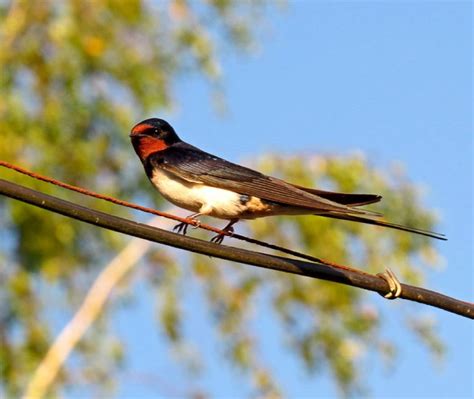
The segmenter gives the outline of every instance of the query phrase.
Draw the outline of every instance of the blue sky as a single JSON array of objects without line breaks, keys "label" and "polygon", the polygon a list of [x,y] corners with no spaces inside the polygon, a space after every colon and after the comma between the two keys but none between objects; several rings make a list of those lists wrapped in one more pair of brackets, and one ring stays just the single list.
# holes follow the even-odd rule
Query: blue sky
[{"label": "blue sky", "polygon": [[[446,260],[445,269],[428,274],[427,288],[467,300],[473,298],[472,219],[473,146],[472,137],[472,11],[470,2],[409,2],[340,2],[292,1],[284,11],[271,10],[265,24],[258,52],[248,57],[227,52],[223,57],[224,81],[229,113],[222,118],[212,109],[207,84],[198,78],[181,79],[175,90],[179,106],[168,118],[182,138],[202,148],[235,161],[273,151],[288,153],[304,152],[346,154],[356,150],[364,152],[375,165],[385,167],[395,162],[402,163],[411,179],[426,186],[425,204],[438,210],[441,218],[438,230],[448,235],[449,241],[436,244]],[[379,360],[373,360],[367,373],[373,397],[436,397],[467,398],[473,396],[474,330],[470,320],[403,301],[384,301],[374,293],[373,300],[385,310],[385,334],[398,343],[401,352],[394,370],[386,370]],[[151,300],[145,294],[140,296],[136,309],[121,312],[117,321],[120,335],[126,339],[130,370],[153,371],[175,388],[185,376],[171,363],[166,346],[156,331]],[[307,376],[272,334],[265,350],[288,397],[333,397],[337,393],[328,375]],[[446,360],[438,368],[423,346],[399,323],[403,316],[424,311],[437,318],[439,334],[448,346]],[[221,364],[218,356],[209,359],[209,372],[195,385],[203,387],[212,397],[247,394],[244,377],[233,379],[234,371]],[[118,397],[156,397],[160,389],[124,378]],[[215,345],[207,334],[206,327],[196,320],[195,333],[211,354]],[[262,319],[265,328],[277,328],[271,320]],[[132,332],[126,325],[136,326]]]}]

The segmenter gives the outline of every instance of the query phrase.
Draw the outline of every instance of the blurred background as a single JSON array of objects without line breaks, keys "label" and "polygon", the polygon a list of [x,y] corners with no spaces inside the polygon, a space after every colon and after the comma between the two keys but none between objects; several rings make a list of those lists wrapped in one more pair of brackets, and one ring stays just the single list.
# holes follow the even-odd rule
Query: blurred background
[{"label": "blurred background", "polygon": [[[0,1],[0,159],[108,195],[165,210],[170,208],[151,187],[127,138],[132,125],[151,116],[168,119],[183,139],[210,152],[300,184],[350,192],[372,192],[384,195],[384,202],[371,207],[395,222],[446,233],[450,241],[444,242],[380,228],[313,217],[285,217],[239,223],[238,232],[372,272],[382,272],[389,265],[403,281],[472,301],[472,2],[387,1],[381,2],[344,1],[244,2],[229,0],[187,1],[4,1]],[[469,398],[473,396],[473,326],[464,318],[406,301],[387,301],[377,295],[349,287],[254,268],[151,245],[116,290],[98,319],[79,343],[49,391],[51,397],[334,397],[341,396]],[[131,239],[4,198],[0,198],[0,396],[18,397],[56,336],[72,317],[98,274],[117,257]],[[149,217],[35,181],[2,168],[1,177],[87,206],[142,221]],[[209,239],[209,234],[192,231],[193,236]],[[205,220],[221,228],[223,221]],[[229,238],[225,244],[242,246]]]}]

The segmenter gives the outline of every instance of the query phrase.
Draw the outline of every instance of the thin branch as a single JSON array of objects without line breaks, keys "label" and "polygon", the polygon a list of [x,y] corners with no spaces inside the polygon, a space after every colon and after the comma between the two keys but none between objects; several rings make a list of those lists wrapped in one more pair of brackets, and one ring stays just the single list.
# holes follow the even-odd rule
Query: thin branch
[{"label": "thin branch", "polygon": [[80,187],[69,184],[47,176],[42,175],[2,160],[0,160],[0,166],[10,169],[38,180],[58,186],[66,189],[122,206],[169,219],[185,223],[201,229],[214,232],[218,234],[227,236],[281,252],[314,262],[322,263],[342,269],[346,269],[348,267],[318,258],[279,246],[227,231],[218,229],[212,226],[202,223],[195,219],[184,218],[173,214],[145,207],[102,194]]},{"label": "thin branch", "polygon": [[[38,366],[28,384],[23,398],[44,398],[62,366],[71,352],[90,326],[97,318],[104,306],[113,289],[119,282],[133,267],[144,254],[152,243],[138,239],[133,239],[128,244],[112,261],[108,263],[96,279],[86,295],[82,304],[72,319],[63,329],[49,349],[47,353]],[[158,218],[154,218],[149,224],[157,225]]]},{"label": "thin branch", "polygon": [[[352,269],[337,269],[322,263],[304,261],[280,257],[223,245],[219,245],[190,237],[183,236],[85,207],[0,179],[0,193],[23,202],[97,226],[162,244],[223,259],[261,267],[335,282],[385,294],[390,290],[389,284],[382,278]],[[455,299],[436,292],[402,283],[401,298],[429,305],[473,319],[474,315],[474,304]]]}]

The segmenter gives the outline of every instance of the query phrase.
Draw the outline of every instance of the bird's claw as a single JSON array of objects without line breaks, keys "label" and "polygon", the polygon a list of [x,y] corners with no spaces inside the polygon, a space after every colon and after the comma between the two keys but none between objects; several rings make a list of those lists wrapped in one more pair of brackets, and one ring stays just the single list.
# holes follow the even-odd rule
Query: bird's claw
[{"label": "bird's claw", "polygon": [[201,222],[196,218],[201,215],[200,213],[196,213],[187,217],[188,221],[184,221],[180,223],[173,227],[173,231],[177,233],[178,234],[183,233],[181,234],[186,235],[189,224],[194,222],[193,226],[191,226],[195,229],[201,226]]},{"label": "bird's claw", "polygon": [[188,223],[186,222],[181,222],[173,227],[173,231],[177,233],[177,234],[181,234],[186,235],[187,233]]},{"label": "bird's claw", "polygon": [[229,227],[222,230],[222,231],[226,233],[220,233],[211,238],[210,242],[216,243],[217,244],[221,244],[226,236],[232,236],[234,232],[234,228],[231,226]]},{"label": "bird's claw", "polygon": [[211,238],[210,242],[217,244],[221,244],[223,241],[225,237],[225,234],[220,233]]}]

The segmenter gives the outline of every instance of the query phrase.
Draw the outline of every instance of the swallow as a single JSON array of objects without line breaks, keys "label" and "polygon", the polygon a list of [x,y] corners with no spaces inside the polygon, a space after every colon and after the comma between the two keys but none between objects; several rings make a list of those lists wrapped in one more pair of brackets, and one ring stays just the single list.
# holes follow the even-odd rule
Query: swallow
[{"label": "swallow", "polygon": [[[444,240],[445,236],[441,234],[387,222],[380,219],[381,214],[358,207],[378,202],[383,198],[378,194],[350,194],[326,191],[299,186],[228,161],[208,153],[181,140],[171,125],[162,119],[153,118],[142,121],[133,127],[130,134],[131,141],[135,151],[142,163],[149,179],[163,197],[175,205],[193,212],[189,217],[195,219],[202,215],[229,220],[224,230],[233,233],[233,225],[242,219],[251,219],[279,215],[314,215],[386,227]],[[187,223],[180,223],[173,229],[186,235]],[[221,243],[225,235],[221,234],[214,237],[211,241]]]}]

